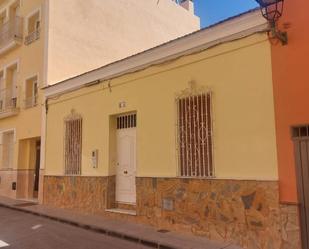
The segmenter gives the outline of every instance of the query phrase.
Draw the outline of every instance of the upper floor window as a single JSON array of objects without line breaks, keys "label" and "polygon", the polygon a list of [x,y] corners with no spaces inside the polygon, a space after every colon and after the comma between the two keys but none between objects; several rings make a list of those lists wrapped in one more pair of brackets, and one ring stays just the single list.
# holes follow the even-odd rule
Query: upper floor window
[{"label": "upper floor window", "polygon": [[177,106],[177,139],[179,170],[181,177],[213,177],[214,175],[212,147],[213,142],[212,131],[212,121],[211,104],[212,100],[210,91],[205,93],[191,94],[179,97],[176,102]]},{"label": "upper floor window", "polygon": [[35,76],[31,78],[26,80],[25,85],[25,108],[29,108],[33,107],[37,105],[38,97],[38,78],[39,77]]},{"label": "upper floor window", "polygon": [[14,1],[10,1],[8,5],[3,8],[2,9],[0,13],[0,27],[1,27],[9,21],[10,23],[14,23],[16,20],[16,18],[20,16],[20,0],[16,0]]},{"label": "upper floor window", "polygon": [[13,20],[17,17],[19,17],[20,13],[20,1],[18,0],[16,1],[9,6],[9,16],[11,20]]},{"label": "upper floor window", "polygon": [[17,107],[17,93],[18,85],[17,81],[18,67],[17,63],[12,65],[6,68],[6,75],[4,87],[2,90],[2,94],[0,98],[3,104],[3,106],[5,110],[9,109],[13,109]]},{"label": "upper floor window", "polygon": [[2,54],[15,47],[21,44],[22,44],[23,36],[23,19],[19,16],[20,14],[20,0],[15,0],[17,1],[10,1],[8,6],[5,7],[0,14],[0,54]]},{"label": "upper floor window", "polygon": [[8,66],[0,72],[0,114],[5,113],[7,114],[8,112],[17,110],[18,84],[18,62],[17,62]]},{"label": "upper floor window", "polygon": [[73,109],[72,112],[66,119],[64,124],[65,126],[64,148],[65,170],[65,175],[81,175],[82,151],[82,118],[78,113],[77,115]]},{"label": "upper floor window", "polygon": [[27,18],[27,35],[25,39],[25,44],[28,45],[32,43],[40,38],[41,19],[41,14],[40,10],[37,10]]},{"label": "upper floor window", "polygon": [[6,22],[7,18],[6,11],[4,11],[0,13],[0,27],[2,27]]}]

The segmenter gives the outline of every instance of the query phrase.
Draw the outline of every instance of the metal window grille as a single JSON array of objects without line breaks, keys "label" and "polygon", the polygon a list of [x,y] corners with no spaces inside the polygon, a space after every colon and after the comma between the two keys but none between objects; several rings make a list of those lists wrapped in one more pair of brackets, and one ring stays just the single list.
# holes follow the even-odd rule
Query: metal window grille
[{"label": "metal window grille", "polygon": [[126,115],[118,116],[117,119],[117,129],[124,129],[135,128],[136,126],[136,122],[137,118],[136,114],[128,114],[130,115]]},{"label": "metal window grille", "polygon": [[40,29],[36,29],[36,30],[32,32],[28,35],[25,38],[25,45],[29,45],[34,42],[40,38]]},{"label": "metal window grille", "polygon": [[68,175],[80,175],[81,173],[82,148],[82,117],[74,113],[72,113],[65,121],[65,174]]},{"label": "metal window grille", "polygon": [[212,131],[211,92],[206,93],[196,94],[178,98],[176,99],[177,107],[177,128],[178,158],[180,175],[183,177],[214,177],[212,146],[213,142]]}]

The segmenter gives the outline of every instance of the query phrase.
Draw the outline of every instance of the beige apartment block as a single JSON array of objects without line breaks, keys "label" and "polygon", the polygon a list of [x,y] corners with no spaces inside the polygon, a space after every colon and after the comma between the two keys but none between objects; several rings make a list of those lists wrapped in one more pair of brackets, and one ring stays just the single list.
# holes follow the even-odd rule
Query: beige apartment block
[{"label": "beige apartment block", "polygon": [[194,15],[193,3],[189,0],[181,6],[172,0],[139,0],[135,1],[115,0],[0,0],[0,195],[22,199],[37,199],[42,185],[44,170],[40,170],[45,154],[41,147],[45,143],[40,134],[45,133],[45,111],[42,107],[45,101],[41,90],[43,86],[49,85],[106,64],[140,52],[199,29],[199,18]]}]

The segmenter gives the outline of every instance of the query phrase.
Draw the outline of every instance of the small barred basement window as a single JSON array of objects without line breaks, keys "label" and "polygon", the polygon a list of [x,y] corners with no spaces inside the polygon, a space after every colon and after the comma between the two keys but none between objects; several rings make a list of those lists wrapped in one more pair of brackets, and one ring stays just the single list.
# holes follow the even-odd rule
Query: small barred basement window
[{"label": "small barred basement window", "polygon": [[211,92],[206,93],[203,93],[186,96],[184,96],[177,98],[177,139],[179,170],[181,177],[214,177],[212,146],[213,141],[212,134]]},{"label": "small barred basement window", "polygon": [[68,175],[80,175],[81,173],[82,148],[82,117],[74,112],[73,110],[71,114],[65,120],[65,136],[64,147],[65,153],[64,151],[65,163],[65,174]]}]

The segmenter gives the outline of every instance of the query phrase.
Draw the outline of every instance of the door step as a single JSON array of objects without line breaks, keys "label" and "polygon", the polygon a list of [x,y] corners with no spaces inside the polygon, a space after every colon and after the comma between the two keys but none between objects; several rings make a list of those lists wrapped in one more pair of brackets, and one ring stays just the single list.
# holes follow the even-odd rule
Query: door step
[{"label": "door step", "polygon": [[130,210],[135,211],[136,209],[136,204],[130,204],[118,202],[116,202],[116,204],[115,208],[119,209]]},{"label": "door step", "polygon": [[112,209],[106,209],[105,211],[107,212],[116,213],[129,215],[136,216],[136,212],[135,210],[131,210],[118,208],[114,208]]}]

